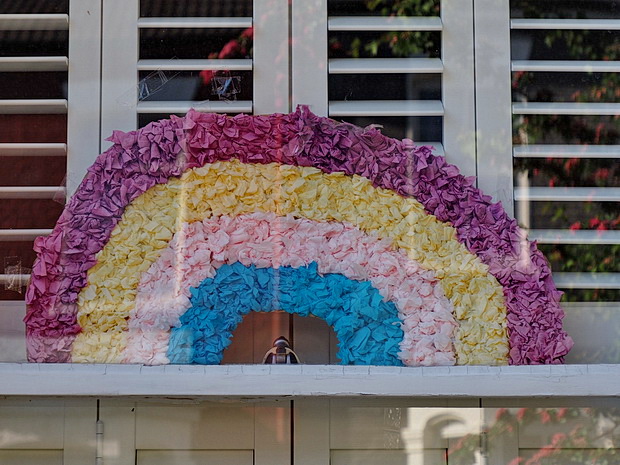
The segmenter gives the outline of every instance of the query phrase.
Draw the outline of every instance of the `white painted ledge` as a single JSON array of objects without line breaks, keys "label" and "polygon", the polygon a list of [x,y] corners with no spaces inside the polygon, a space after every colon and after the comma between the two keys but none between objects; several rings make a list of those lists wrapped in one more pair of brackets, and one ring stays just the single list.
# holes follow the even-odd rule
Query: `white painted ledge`
[{"label": "white painted ledge", "polygon": [[583,397],[587,396],[620,397],[620,365],[576,365],[495,367],[473,366],[415,368],[321,365],[276,366],[266,365],[225,365],[217,366],[175,365],[152,367],[136,365],[101,365],[0,363],[0,396],[95,396],[214,397],[274,398],[281,397],[417,397],[426,398],[449,397],[473,398],[488,397]]}]

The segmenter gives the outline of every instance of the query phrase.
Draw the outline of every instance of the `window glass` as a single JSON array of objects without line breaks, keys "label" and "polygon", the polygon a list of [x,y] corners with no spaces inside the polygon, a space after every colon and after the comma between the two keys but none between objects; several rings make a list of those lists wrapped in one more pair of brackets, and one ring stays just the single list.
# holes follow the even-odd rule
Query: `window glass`
[{"label": "window glass", "polygon": [[541,2],[537,0],[510,0],[511,14],[512,18],[556,18],[571,19],[575,18],[586,19],[598,19],[602,18],[615,19],[620,18],[620,2],[616,0],[548,0]]}]

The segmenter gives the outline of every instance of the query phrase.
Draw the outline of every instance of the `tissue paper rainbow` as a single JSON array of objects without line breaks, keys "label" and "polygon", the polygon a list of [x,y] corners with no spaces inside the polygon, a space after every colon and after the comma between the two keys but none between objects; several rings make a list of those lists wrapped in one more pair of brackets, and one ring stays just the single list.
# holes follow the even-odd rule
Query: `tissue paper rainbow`
[{"label": "tissue paper rainbow", "polygon": [[429,148],[385,137],[375,128],[365,129],[319,117],[303,106],[293,113],[262,116],[203,114],[192,110],[185,116],[156,122],[131,133],[115,132],[110,139],[115,145],[98,157],[49,236],[35,240],[37,257],[27,295],[27,349],[31,362],[160,363],[219,363],[237,325],[248,312],[280,310],[324,319],[338,335],[341,363],[386,365],[523,364],[560,363],[573,344],[562,328],[563,314],[547,262],[502,208],[474,187],[474,178],[466,178]]}]

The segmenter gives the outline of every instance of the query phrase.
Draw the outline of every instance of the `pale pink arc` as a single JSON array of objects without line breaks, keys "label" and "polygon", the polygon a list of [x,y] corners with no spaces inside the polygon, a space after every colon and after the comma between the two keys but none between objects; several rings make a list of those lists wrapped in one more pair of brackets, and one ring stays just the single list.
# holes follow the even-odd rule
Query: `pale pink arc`
[{"label": "pale pink arc", "polygon": [[339,273],[350,279],[369,281],[385,299],[393,302],[398,310],[404,333],[399,356],[405,365],[454,365],[456,360],[453,342],[457,324],[454,318],[452,308],[433,272],[424,269],[402,251],[393,248],[390,240],[370,235],[351,225],[334,222],[319,222],[287,216],[279,217],[272,213],[254,213],[235,217],[223,216],[206,219],[202,222],[184,223],[157,260],[141,277],[134,308],[130,313],[128,342],[125,361],[131,363],[158,364],[167,363],[166,355],[169,328],[180,325],[179,319],[190,306],[190,288],[197,286],[205,279],[213,277],[220,266],[237,262],[264,268],[286,266],[299,267],[316,261],[320,273]]}]

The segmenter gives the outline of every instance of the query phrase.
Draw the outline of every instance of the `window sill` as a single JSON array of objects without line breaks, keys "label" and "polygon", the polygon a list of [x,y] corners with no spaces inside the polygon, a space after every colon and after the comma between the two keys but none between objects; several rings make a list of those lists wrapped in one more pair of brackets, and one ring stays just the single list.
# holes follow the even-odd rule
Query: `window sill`
[{"label": "window sill", "polygon": [[116,396],[246,398],[312,397],[458,397],[462,398],[497,397],[620,397],[620,365],[509,366],[503,367],[469,366],[416,368],[321,365],[225,365],[217,366],[173,365],[152,367],[136,365],[104,365],[0,363],[0,396]]}]

